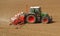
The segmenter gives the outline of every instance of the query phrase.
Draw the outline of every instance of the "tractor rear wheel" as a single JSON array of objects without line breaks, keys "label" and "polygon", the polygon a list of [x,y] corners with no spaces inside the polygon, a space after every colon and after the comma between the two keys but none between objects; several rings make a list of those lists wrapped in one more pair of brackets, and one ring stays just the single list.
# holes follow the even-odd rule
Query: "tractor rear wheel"
[{"label": "tractor rear wheel", "polygon": [[36,21],[36,16],[33,14],[31,14],[26,17],[26,22],[31,23],[35,23]]}]

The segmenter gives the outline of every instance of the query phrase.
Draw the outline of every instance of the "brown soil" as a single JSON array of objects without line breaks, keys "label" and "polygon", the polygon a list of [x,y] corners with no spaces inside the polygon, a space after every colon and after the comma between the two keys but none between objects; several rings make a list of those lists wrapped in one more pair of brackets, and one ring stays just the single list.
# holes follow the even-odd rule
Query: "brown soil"
[{"label": "brown soil", "polygon": [[[0,0],[0,36],[60,36],[60,0]],[[51,16],[52,16],[54,21],[56,21],[54,23],[46,24],[39,23],[35,24],[28,24],[21,26],[17,25],[17,26],[12,26],[14,25],[11,26],[9,25],[10,21],[9,21],[12,16],[17,13],[18,9],[20,11],[26,12],[26,6],[28,10],[30,6],[41,6],[42,10],[41,8],[42,12],[46,12]],[[14,29],[18,26],[19,27],[21,28],[18,29]]]}]

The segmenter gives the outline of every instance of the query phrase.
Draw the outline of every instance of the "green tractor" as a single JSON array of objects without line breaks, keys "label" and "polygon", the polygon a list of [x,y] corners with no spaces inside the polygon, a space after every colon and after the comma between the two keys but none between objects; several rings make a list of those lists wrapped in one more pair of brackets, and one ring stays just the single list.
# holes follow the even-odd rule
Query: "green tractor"
[{"label": "green tractor", "polygon": [[11,18],[12,22],[11,23],[15,25],[17,25],[19,23],[51,23],[52,21],[52,17],[51,17],[46,13],[41,12],[41,7],[30,7],[30,11],[28,13],[24,13],[22,12],[17,14],[18,17],[17,18],[15,17]]},{"label": "green tractor", "polygon": [[25,16],[25,22],[30,23],[48,23],[52,22],[52,18],[46,13],[41,12],[41,7],[30,7],[30,9],[29,13],[26,13]]}]

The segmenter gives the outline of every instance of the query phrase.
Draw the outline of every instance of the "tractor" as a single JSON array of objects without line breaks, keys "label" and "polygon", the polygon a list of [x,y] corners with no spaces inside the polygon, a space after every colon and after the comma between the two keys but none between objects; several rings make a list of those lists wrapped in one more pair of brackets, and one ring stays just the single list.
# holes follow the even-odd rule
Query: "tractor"
[{"label": "tractor", "polygon": [[[28,13],[21,12],[19,15],[17,15],[16,19],[12,21],[13,22],[11,23],[16,25],[20,23],[45,23],[43,24],[47,23],[51,23],[52,21],[52,17],[50,17],[47,13],[43,13],[41,10],[41,7],[37,6],[35,7],[30,7],[30,9]],[[14,18],[13,17],[13,19],[14,19]],[[11,18],[11,20],[12,20],[12,19]]]}]

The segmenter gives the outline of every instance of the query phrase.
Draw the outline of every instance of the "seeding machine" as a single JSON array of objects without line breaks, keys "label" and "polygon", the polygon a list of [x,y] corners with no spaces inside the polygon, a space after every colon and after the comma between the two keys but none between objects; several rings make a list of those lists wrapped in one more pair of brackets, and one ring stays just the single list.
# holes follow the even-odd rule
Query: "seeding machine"
[{"label": "seeding machine", "polygon": [[28,13],[21,12],[16,15],[15,16],[11,18],[11,24],[18,25],[16,24],[28,23],[45,23],[43,24],[47,23],[51,23],[52,21],[52,17],[51,17],[46,13],[41,12],[41,7],[37,7],[39,6],[35,7],[30,7],[30,9]]}]

